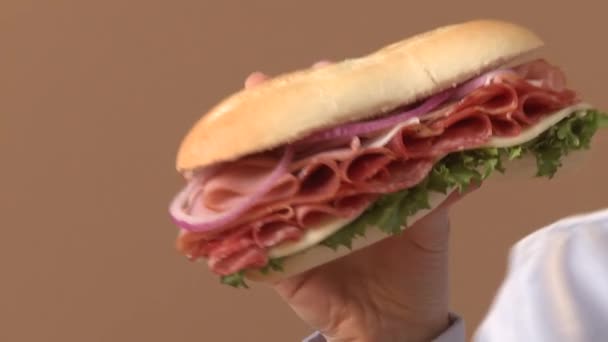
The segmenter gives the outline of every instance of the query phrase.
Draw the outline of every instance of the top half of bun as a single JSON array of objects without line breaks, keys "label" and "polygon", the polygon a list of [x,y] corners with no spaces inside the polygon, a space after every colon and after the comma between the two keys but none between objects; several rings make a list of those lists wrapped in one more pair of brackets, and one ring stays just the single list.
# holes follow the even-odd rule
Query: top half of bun
[{"label": "top half of bun", "polygon": [[341,123],[371,118],[402,105],[407,105],[528,53],[542,46],[542,40],[530,30],[516,24],[495,20],[476,20],[441,27],[403,40],[361,57],[342,61],[322,68],[301,70],[280,75],[252,88],[240,91],[228,97],[210,110],[193,126],[182,142],[177,155],[177,170],[182,172],[220,162],[235,160],[243,156],[273,148],[295,140],[316,130]]}]

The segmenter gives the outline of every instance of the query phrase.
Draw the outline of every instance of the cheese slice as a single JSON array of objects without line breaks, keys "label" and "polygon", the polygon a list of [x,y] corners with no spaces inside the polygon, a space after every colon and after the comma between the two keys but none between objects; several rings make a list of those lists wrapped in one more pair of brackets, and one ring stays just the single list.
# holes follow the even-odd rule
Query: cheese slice
[{"label": "cheese slice", "polygon": [[[340,229],[356,219],[356,217],[351,219],[336,219],[313,227],[307,228],[303,236],[297,241],[287,241],[275,246],[269,250],[269,257],[274,258],[284,257],[295,254],[314,246],[317,245]],[[497,137],[491,138],[487,144],[474,148],[505,147],[516,146],[532,140],[548,129],[556,124],[563,119],[578,111],[591,108],[591,104],[581,103],[561,110],[547,116],[543,119],[517,136],[513,137]],[[402,127],[416,123],[416,120],[408,120],[390,130],[385,134],[376,138],[366,146],[375,147],[384,146],[399,130]],[[429,203],[433,209],[440,204],[447,196],[439,193],[429,193]],[[581,112],[582,116],[586,112]]]},{"label": "cheese slice", "polygon": [[385,146],[402,128],[420,123],[420,120],[417,118],[412,118],[396,125],[385,133],[378,136],[362,145],[367,148],[375,148]]},{"label": "cheese slice", "polygon": [[[545,131],[556,124],[563,119],[578,111],[586,109],[590,109],[592,106],[586,103],[582,103],[565,108],[546,117],[536,124],[521,132],[518,136],[510,137],[492,137],[484,147],[494,147],[498,148],[516,146],[527,142],[537,137]],[[582,111],[580,115],[584,115],[587,112]]]}]

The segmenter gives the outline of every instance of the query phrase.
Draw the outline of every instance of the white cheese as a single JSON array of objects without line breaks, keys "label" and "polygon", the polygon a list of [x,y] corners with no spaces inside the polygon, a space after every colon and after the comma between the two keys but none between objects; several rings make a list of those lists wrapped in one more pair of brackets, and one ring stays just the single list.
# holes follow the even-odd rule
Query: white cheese
[{"label": "white cheese", "polygon": [[420,122],[418,118],[412,118],[403,122],[398,124],[389,130],[385,133],[365,143],[363,147],[372,148],[381,147],[385,145],[404,127],[417,124]]},{"label": "white cheese", "polygon": [[494,147],[498,148],[503,147],[507,147],[519,145],[534,139],[549,128],[553,126],[566,117],[579,110],[591,108],[590,104],[582,103],[574,106],[568,107],[546,117],[531,127],[521,132],[518,136],[512,137],[493,137],[484,147]]}]

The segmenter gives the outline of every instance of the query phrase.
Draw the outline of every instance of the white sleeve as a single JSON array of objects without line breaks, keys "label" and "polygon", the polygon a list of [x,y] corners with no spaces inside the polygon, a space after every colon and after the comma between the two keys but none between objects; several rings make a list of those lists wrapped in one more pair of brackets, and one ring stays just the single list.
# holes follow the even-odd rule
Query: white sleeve
[{"label": "white sleeve", "polygon": [[474,334],[474,342],[510,342],[514,341],[557,342],[563,341],[592,342],[608,340],[608,210],[569,218],[557,222],[530,235],[514,246],[510,254],[509,267],[506,277],[498,292],[486,317]]}]

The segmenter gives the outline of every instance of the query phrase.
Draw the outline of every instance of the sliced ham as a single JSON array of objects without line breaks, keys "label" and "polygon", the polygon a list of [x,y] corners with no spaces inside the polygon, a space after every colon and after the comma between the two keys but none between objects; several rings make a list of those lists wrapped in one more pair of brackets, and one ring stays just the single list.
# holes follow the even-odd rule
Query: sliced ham
[{"label": "sliced ham", "polygon": [[387,167],[386,176],[371,179],[364,183],[355,185],[357,189],[364,193],[381,194],[390,193],[408,188],[416,185],[423,180],[433,167],[434,163],[434,159],[399,159],[390,163]]},{"label": "sliced ham", "polygon": [[559,92],[565,90],[566,82],[565,74],[558,68],[550,64],[545,59],[539,59],[517,66],[513,69],[520,75],[520,79],[524,79],[537,86]]},{"label": "sliced ham", "polygon": [[337,162],[330,159],[324,158],[317,160],[311,161],[311,163],[305,166],[298,172],[297,176],[300,185],[298,193],[293,196],[290,200],[291,203],[318,203],[330,199],[335,195],[339,188],[341,183],[339,175]]},{"label": "sliced ham", "polygon": [[[270,158],[249,158],[241,162],[228,165],[214,177],[209,180],[201,193],[200,200],[196,205],[203,206],[213,211],[223,211],[244,201],[266,178],[276,165],[277,160]],[[273,202],[290,197],[296,194],[298,190],[298,182],[295,176],[286,173],[273,187],[264,197],[261,202],[266,203]]]},{"label": "sliced ham", "polygon": [[508,83],[494,83],[477,89],[461,100],[455,107],[449,115],[462,111],[465,108],[472,111],[489,115],[493,115],[512,112],[518,108],[518,95],[516,89]]},{"label": "sliced ham", "polygon": [[243,249],[255,245],[255,242],[251,234],[251,227],[240,227],[237,229],[233,229],[228,231],[224,231],[221,235],[217,236],[212,239],[201,239],[198,245],[191,240],[189,240],[190,253],[193,258],[198,254],[199,256],[210,257],[212,254],[216,260],[225,258]]},{"label": "sliced ham", "polygon": [[220,258],[215,255],[209,256],[208,263],[209,267],[218,275],[229,275],[246,268],[257,268],[265,266],[268,261],[268,256],[264,249],[256,246],[250,246],[240,250],[224,258]]},{"label": "sliced ham", "polygon": [[342,181],[347,183],[356,184],[360,184],[381,174],[385,174],[387,170],[388,165],[398,157],[388,148],[381,147],[379,148],[367,148],[351,153],[350,157],[342,162],[340,166],[339,173]]},{"label": "sliced ham", "polygon": [[252,229],[253,238],[257,246],[264,248],[274,246],[288,240],[297,240],[302,236],[303,232],[300,228],[293,224],[293,222],[286,220],[271,220]]},{"label": "sliced ham", "polygon": [[[321,146],[296,146],[296,156],[289,166],[288,171],[255,206],[228,225],[226,230],[215,234],[205,233],[180,232],[176,248],[193,258],[204,257],[213,271],[219,274],[229,274],[243,269],[263,266],[268,261],[267,250],[285,241],[299,239],[306,230],[327,219],[356,217],[369,207],[379,196],[415,186],[425,178],[439,159],[450,153],[484,145],[492,136],[517,136],[524,129],[536,123],[545,115],[573,104],[577,101],[576,94],[565,88],[565,81],[561,72],[541,59],[515,68],[515,73],[501,76],[500,80],[474,90],[459,101],[448,103],[444,108],[416,121],[367,136],[333,140]],[[193,213],[201,215],[217,215],[247,198],[275,166],[276,159],[260,156],[253,156],[226,165],[205,178],[206,183],[198,187],[191,197]]]},{"label": "sliced ham", "polygon": [[424,158],[428,159],[440,156],[448,152],[461,150],[482,144],[488,140],[492,134],[493,129],[491,119],[482,113],[476,112],[476,108],[466,108],[430,125],[435,134],[435,136],[424,137],[418,137],[418,133],[407,128],[403,130],[392,139],[389,144],[390,148],[398,155],[403,158],[409,159],[416,158]]},{"label": "sliced ham", "polygon": [[332,160],[338,162],[350,159],[354,151],[358,151],[361,147],[361,143],[359,137],[355,137],[349,140],[339,139],[335,141],[329,141],[330,145],[336,145],[337,141],[341,141],[343,145],[340,145],[313,153],[310,150],[302,152],[298,159],[294,161],[290,167],[291,172],[295,172],[316,161],[321,160]]},{"label": "sliced ham", "polygon": [[512,113],[501,115],[494,115],[490,117],[492,128],[492,135],[500,137],[511,137],[516,136],[520,134],[522,130],[522,126],[514,119]]},{"label": "sliced ham", "polygon": [[520,123],[527,126],[534,124],[540,120],[544,116],[549,113],[554,112],[559,109],[564,107],[564,104],[569,105],[575,102],[575,95],[568,92],[553,94],[537,90],[521,95],[518,109],[514,112],[513,117]]},{"label": "sliced ham", "polygon": [[329,218],[341,217],[344,218],[349,216],[332,205],[327,203],[321,203],[319,204],[311,204],[298,206],[295,210],[295,218],[296,222],[299,226],[306,227],[310,227],[316,225]]},{"label": "sliced ham", "polygon": [[300,205],[295,208],[295,220],[298,225],[304,229],[317,225],[328,219],[341,218],[349,218],[357,216],[363,212],[377,197],[376,195],[361,192],[359,189],[356,192],[333,200],[329,202],[316,204]]},{"label": "sliced ham", "polygon": [[368,205],[375,201],[379,197],[378,194],[368,193],[351,193],[353,194],[343,195],[333,200],[333,206],[342,212],[350,212],[348,217],[354,217],[352,216],[357,215],[366,209]]},{"label": "sliced ham", "polygon": [[432,148],[429,152],[429,156],[441,156],[453,151],[459,151],[481,145],[488,141],[492,134],[493,129],[492,125],[491,116],[479,111],[475,108],[471,109],[467,108],[445,119],[446,123],[439,123],[446,125],[442,134],[434,138]]}]

